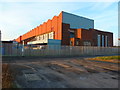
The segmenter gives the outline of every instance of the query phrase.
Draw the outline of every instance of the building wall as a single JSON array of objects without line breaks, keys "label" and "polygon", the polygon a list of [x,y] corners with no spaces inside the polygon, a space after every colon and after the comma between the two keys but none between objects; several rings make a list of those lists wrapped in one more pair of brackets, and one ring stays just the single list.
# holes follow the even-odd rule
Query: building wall
[{"label": "building wall", "polygon": [[108,39],[108,46],[111,47],[113,46],[113,33],[109,32],[107,32],[95,29],[89,29],[91,30],[95,33],[93,34],[96,35],[96,36],[93,37],[96,43],[94,44],[97,46],[98,46],[97,42],[97,38],[96,38],[98,34],[99,35],[101,36],[101,41],[100,46],[102,46],[102,36],[104,36],[104,40],[103,43],[104,41],[104,46],[107,46],[105,45],[106,43],[106,38],[105,38],[107,35]]},{"label": "building wall", "polygon": [[53,31],[54,33],[54,39],[61,40],[62,40],[62,11],[58,16],[54,16],[51,20],[50,18],[47,22],[45,22],[42,24],[36,27],[28,32],[24,34],[20,37],[17,38],[16,41],[19,42],[23,41],[23,39],[26,44],[28,40],[28,39],[33,37],[37,37],[36,36],[51,32]]},{"label": "building wall", "polygon": [[[50,19],[42,24],[38,26],[26,33],[21,36],[21,40],[25,40],[32,37],[46,33],[51,32],[49,31],[53,31],[55,32],[54,39],[61,40],[62,40],[62,23],[70,24],[70,28],[76,28],[74,29],[83,28],[87,29],[92,28],[94,28],[94,20],[89,19],[82,17],[72,14],[68,13],[62,11],[58,16],[55,16],[51,19]],[[19,40],[20,37],[19,36],[16,40],[16,41],[20,42],[20,38]]]},{"label": "building wall", "polygon": [[[57,40],[61,40],[61,45],[69,45],[76,46],[74,45],[83,46],[86,44],[93,46],[98,46],[98,41],[97,36],[100,35],[100,46],[107,46],[106,45],[106,36],[108,36],[108,46],[113,46],[113,33],[108,32],[104,32],[99,30],[94,29],[94,20],[93,20],[86,18],[75,15],[68,13],[62,11],[58,16],[55,16],[51,19],[50,19],[42,24],[38,26],[26,33],[16,39],[16,41],[23,43],[20,41],[24,41],[26,45],[28,41],[29,42],[33,39],[41,35],[43,35],[47,33],[54,32],[54,37],[53,39]],[[70,30],[74,31],[75,37],[72,37],[71,39],[70,31],[68,30]],[[102,41],[102,36],[105,39],[103,40]],[[104,42],[104,45],[103,44],[102,42]],[[72,44],[70,43],[73,42]],[[83,28],[85,29],[82,29]]]},{"label": "building wall", "polygon": [[[81,34],[80,42],[81,43],[79,44],[84,46],[84,42],[88,42],[86,41],[91,42],[91,46],[98,46],[98,40],[97,36],[100,35],[100,46],[106,47],[106,38],[105,38],[107,35],[108,39],[108,46],[111,47],[113,46],[113,33],[109,32],[102,31],[94,29],[88,29],[90,30],[83,29],[79,29]],[[102,38],[103,35],[104,38]],[[103,41],[103,39],[104,39],[104,40]],[[103,45],[103,43],[104,43],[104,44]]]},{"label": "building wall", "polygon": [[60,44],[65,45],[70,45],[70,34],[68,30],[70,29],[70,24],[66,24],[62,23],[62,43]]},{"label": "building wall", "polygon": [[[94,29],[80,29],[82,28],[78,29],[72,29],[70,28],[70,24],[68,24],[62,23],[62,27],[63,25],[62,30],[62,45],[66,45],[79,46],[98,46],[98,38],[97,38],[99,34],[100,36],[100,46],[106,47],[106,37],[106,35],[108,39],[107,42],[108,40],[108,44],[107,46],[112,47],[113,45],[113,33],[109,32],[102,31]],[[73,38],[70,38],[70,30],[74,30],[73,31],[75,35]],[[104,40],[103,41],[102,36],[104,36]],[[69,43],[72,42],[72,44]]]},{"label": "building wall", "polygon": [[63,23],[70,24],[70,28],[76,28],[74,29],[84,28],[85,29],[94,28],[94,20],[86,18],[72,14],[66,12],[62,12],[62,17],[63,15],[62,21]]}]

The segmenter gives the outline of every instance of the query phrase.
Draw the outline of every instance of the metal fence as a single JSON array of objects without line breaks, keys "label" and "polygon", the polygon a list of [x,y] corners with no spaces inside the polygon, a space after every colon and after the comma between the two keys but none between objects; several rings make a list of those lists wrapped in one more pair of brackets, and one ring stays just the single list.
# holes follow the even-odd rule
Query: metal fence
[{"label": "metal fence", "polygon": [[50,45],[24,45],[24,46],[20,44],[5,43],[3,44],[2,45],[2,55],[5,56],[83,56],[90,55],[88,56],[92,55],[90,56],[97,55],[116,55],[118,54],[118,50],[120,50],[120,48],[116,47],[101,47],[85,46],[62,46],[56,45],[58,46],[52,45],[48,46]]}]

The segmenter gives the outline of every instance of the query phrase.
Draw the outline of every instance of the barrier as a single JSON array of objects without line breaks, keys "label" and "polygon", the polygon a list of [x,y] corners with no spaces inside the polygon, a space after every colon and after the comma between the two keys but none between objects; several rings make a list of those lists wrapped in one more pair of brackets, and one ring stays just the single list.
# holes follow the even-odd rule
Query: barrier
[{"label": "barrier", "polygon": [[84,56],[89,55],[89,56],[93,55],[91,56],[96,55],[116,55],[118,54],[118,50],[120,50],[120,48],[116,47],[103,47],[87,46],[63,46],[55,45],[57,46],[53,45],[24,45],[24,46],[20,44],[14,44],[4,43],[2,46],[3,49],[4,47],[4,53],[2,53],[2,56]]}]

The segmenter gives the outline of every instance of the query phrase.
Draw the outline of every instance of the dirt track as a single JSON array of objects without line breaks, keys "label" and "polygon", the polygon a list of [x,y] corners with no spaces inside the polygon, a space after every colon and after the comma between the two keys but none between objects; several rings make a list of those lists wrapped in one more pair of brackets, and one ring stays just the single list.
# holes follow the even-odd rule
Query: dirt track
[{"label": "dirt track", "polygon": [[116,64],[109,63],[95,62],[82,58],[51,58],[53,59],[46,58],[38,59],[38,57],[35,61],[35,59],[30,59],[30,61],[19,60],[14,62],[11,62],[10,64],[13,75],[15,79],[15,81],[14,81],[17,85],[17,87],[22,88],[118,88],[118,65]]}]

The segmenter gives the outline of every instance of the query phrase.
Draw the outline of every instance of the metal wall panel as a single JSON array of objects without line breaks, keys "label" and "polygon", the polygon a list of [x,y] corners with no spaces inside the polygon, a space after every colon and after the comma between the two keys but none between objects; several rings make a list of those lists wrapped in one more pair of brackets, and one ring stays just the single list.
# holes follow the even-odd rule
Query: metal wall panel
[{"label": "metal wall panel", "polygon": [[68,24],[70,24],[70,28],[77,28],[75,29],[82,28],[86,29],[93,28],[94,28],[94,20],[86,18],[72,14],[64,12],[63,13],[62,12],[63,16],[62,20],[63,18],[62,22]]}]

